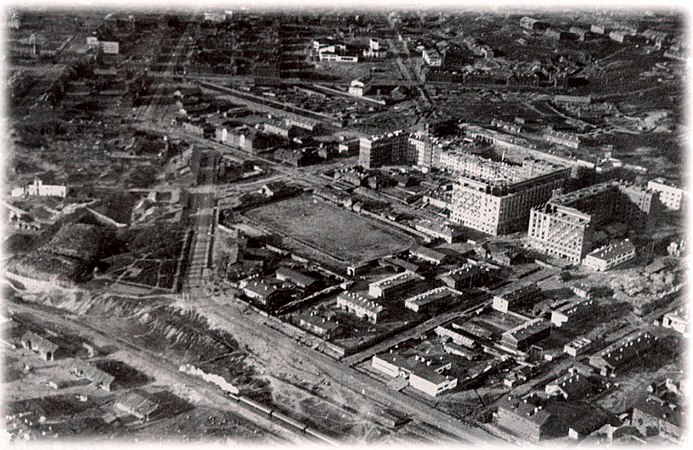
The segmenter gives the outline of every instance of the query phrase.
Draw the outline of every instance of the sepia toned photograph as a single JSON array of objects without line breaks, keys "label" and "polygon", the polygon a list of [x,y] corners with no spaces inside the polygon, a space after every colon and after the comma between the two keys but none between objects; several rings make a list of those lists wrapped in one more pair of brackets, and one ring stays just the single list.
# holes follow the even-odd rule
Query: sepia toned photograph
[{"label": "sepia toned photograph", "polygon": [[689,49],[689,11],[682,4],[570,5],[453,2],[434,4],[321,2],[284,5],[254,1],[211,4],[18,2],[2,7],[2,192],[0,446],[136,445],[383,446],[585,447],[684,446],[688,440],[687,184]]}]

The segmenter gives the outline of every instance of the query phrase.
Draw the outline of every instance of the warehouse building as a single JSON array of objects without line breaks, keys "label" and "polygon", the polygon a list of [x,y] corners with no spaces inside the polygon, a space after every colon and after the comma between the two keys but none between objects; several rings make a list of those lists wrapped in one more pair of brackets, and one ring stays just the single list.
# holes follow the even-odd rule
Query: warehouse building
[{"label": "warehouse building", "polygon": [[407,290],[420,281],[422,278],[409,271],[395,274],[374,282],[370,283],[368,293],[371,297],[378,298],[392,298],[396,297],[401,293]]},{"label": "warehouse building", "polygon": [[493,309],[506,313],[509,311],[516,311],[524,307],[533,305],[543,298],[540,290],[535,283],[531,284],[521,285],[516,285],[506,289],[494,296],[492,305]]},{"label": "warehouse building", "polygon": [[624,239],[599,248],[587,254],[581,265],[596,271],[605,271],[635,258],[636,254],[635,246],[627,239]]},{"label": "warehouse building", "polygon": [[343,292],[337,296],[337,306],[342,309],[344,309],[360,318],[365,318],[375,324],[378,320],[382,318],[384,311],[384,307],[373,300],[353,292]]},{"label": "warehouse building", "polygon": [[566,435],[568,431],[567,426],[561,421],[559,417],[547,411],[540,405],[536,405],[527,399],[521,400],[517,397],[507,396],[498,402],[497,421],[499,427],[506,430],[519,437],[535,442],[545,439],[562,436]]},{"label": "warehouse building", "polygon": [[639,361],[643,356],[649,352],[657,341],[657,337],[646,331],[639,331],[629,335],[599,352],[592,355],[589,359],[589,364],[598,370],[602,376],[614,376],[623,372]]},{"label": "warehouse building", "polygon": [[418,313],[421,312],[427,312],[434,308],[438,307],[442,303],[449,301],[452,297],[458,293],[446,286],[441,286],[410,297],[405,300],[404,304],[406,308]]},{"label": "warehouse building", "polygon": [[551,312],[551,322],[554,326],[559,327],[566,325],[574,325],[581,322],[591,316],[594,312],[596,308],[596,305],[592,299],[583,299],[569,303]]},{"label": "warehouse building", "polygon": [[525,350],[535,343],[550,335],[551,324],[543,319],[535,319],[526,322],[512,329],[507,331],[501,335],[501,342],[508,347],[521,351]]}]

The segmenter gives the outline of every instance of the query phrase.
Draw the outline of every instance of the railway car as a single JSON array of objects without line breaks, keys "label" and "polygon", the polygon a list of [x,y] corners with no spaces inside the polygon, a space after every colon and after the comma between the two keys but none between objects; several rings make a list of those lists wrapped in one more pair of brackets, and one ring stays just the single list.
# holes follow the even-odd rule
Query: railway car
[{"label": "railway car", "polygon": [[336,446],[340,445],[340,443],[334,439],[309,427],[305,429],[305,434],[321,442]]},{"label": "railway car", "polygon": [[306,431],[307,426],[301,422],[291,418],[282,413],[275,410],[272,412],[271,417],[277,421],[281,422],[286,425],[290,426],[303,433]]},{"label": "railway car", "polygon": [[260,412],[270,417],[273,411],[272,409],[261,404],[244,396],[240,396],[239,401],[247,406],[251,409],[257,412]]}]

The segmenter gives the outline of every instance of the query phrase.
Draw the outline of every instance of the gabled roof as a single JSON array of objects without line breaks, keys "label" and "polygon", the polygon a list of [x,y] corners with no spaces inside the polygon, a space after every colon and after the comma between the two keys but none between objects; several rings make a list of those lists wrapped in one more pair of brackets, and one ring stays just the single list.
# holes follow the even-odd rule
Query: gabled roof
[{"label": "gabled roof", "polygon": [[31,331],[27,331],[21,338],[21,342],[24,343],[30,341],[31,343],[32,349],[34,348],[40,351],[45,352],[55,352],[59,347],[58,345],[46,339]]},{"label": "gabled roof", "polygon": [[135,392],[131,392],[116,402],[127,410],[142,416],[147,416],[155,411],[159,405],[154,402]]}]

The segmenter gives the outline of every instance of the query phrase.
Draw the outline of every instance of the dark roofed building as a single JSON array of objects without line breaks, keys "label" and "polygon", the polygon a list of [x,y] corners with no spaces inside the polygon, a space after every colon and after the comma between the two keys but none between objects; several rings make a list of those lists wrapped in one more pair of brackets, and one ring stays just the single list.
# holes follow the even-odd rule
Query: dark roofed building
[{"label": "dark roofed building", "polygon": [[565,436],[568,431],[567,426],[560,420],[558,416],[552,414],[547,411],[540,405],[536,405],[526,400],[521,400],[515,397],[510,396],[506,396],[499,403],[497,414],[497,420],[498,426],[506,430],[519,437],[536,442],[548,438]]},{"label": "dark roofed building", "polygon": [[437,265],[443,264],[447,258],[446,254],[427,247],[422,246],[418,246],[409,250],[411,255]]},{"label": "dark roofed building", "polygon": [[323,317],[312,312],[301,313],[298,317],[299,326],[304,329],[325,339],[330,339],[339,335],[343,331],[343,327],[337,321]]},{"label": "dark roofed building", "polygon": [[566,400],[580,400],[596,391],[596,384],[588,377],[573,369],[569,369],[569,372],[557,378],[549,383],[545,386],[545,393],[550,396],[554,396],[561,397]]},{"label": "dark roofed building", "polygon": [[525,350],[535,343],[548,336],[550,333],[551,324],[543,319],[536,319],[527,322],[502,334],[502,343],[510,347],[521,351]]},{"label": "dark roofed building", "polygon": [[632,424],[637,428],[639,432],[645,436],[651,436],[657,434],[678,441],[682,438],[682,429],[683,417],[681,408],[673,403],[669,403],[664,400],[652,395],[648,395],[645,399],[637,404],[633,409]]},{"label": "dark roofed building", "polygon": [[532,305],[538,302],[541,298],[541,292],[537,285],[533,283],[529,284],[512,286],[506,289],[502,292],[494,296],[493,301],[493,309],[506,313],[510,310],[516,311],[522,307]]},{"label": "dark roofed building", "polygon": [[116,402],[115,406],[119,409],[128,413],[129,414],[134,416],[143,421],[148,421],[152,414],[158,409],[159,405],[140,394],[136,392],[130,392]]},{"label": "dark roofed building", "polygon": [[243,289],[243,293],[248,297],[257,301],[264,305],[271,306],[275,306],[290,297],[291,290],[279,280],[255,280],[248,282]]},{"label": "dark roofed building", "polygon": [[302,273],[286,267],[282,267],[277,270],[275,275],[277,279],[284,281],[288,281],[302,288],[310,288],[315,284],[317,280],[309,276]]},{"label": "dark roofed building", "polygon": [[59,351],[59,346],[45,338],[42,337],[31,331],[27,331],[20,339],[21,344],[23,347],[36,353],[43,359],[47,361],[53,361]]},{"label": "dark roofed building", "polygon": [[650,351],[658,338],[646,331],[641,331],[630,334],[619,341],[592,355],[589,359],[589,364],[599,370],[602,376],[614,375],[624,371],[640,360],[640,358]]},{"label": "dark roofed building", "polygon": [[114,376],[107,373],[89,363],[81,361],[74,361],[69,371],[79,378],[88,380],[97,387],[105,390],[110,391],[115,378]]}]

